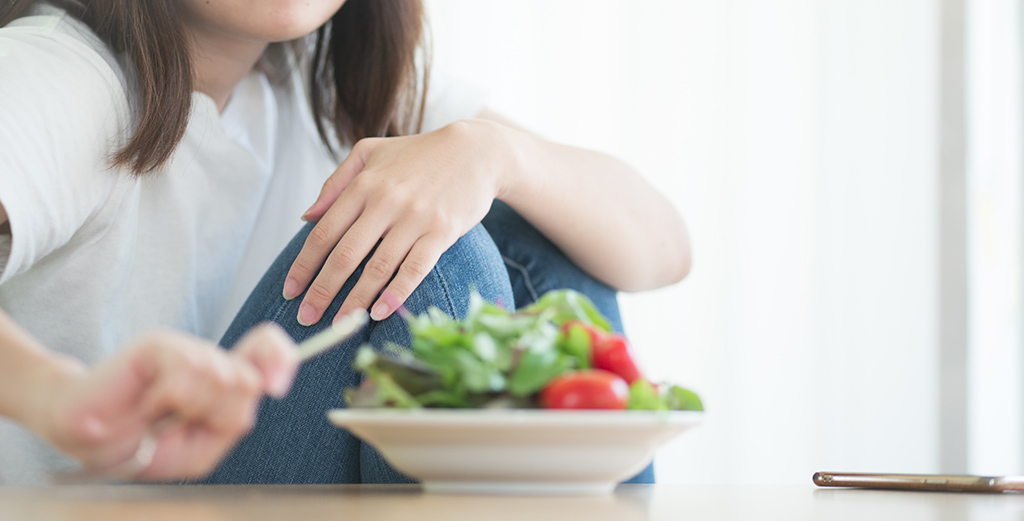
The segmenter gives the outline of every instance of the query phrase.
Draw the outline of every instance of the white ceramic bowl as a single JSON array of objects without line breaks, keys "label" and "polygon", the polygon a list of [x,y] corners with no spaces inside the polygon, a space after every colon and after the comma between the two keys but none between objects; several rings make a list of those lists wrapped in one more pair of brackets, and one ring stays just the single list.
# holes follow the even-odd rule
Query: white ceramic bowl
[{"label": "white ceramic bowl", "polygon": [[420,410],[370,409],[336,409],[328,412],[330,421],[374,446],[394,468],[420,481],[426,491],[451,492],[549,494],[597,494],[611,492],[618,483],[635,475],[650,463],[658,446],[683,431],[702,422],[702,412],[503,410],[424,409]]}]

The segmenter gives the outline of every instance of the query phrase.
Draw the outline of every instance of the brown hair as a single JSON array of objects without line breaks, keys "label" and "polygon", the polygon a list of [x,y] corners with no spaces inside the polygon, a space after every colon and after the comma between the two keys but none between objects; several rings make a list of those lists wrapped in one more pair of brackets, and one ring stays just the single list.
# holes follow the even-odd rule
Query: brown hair
[{"label": "brown hair", "polygon": [[[424,61],[422,87],[417,89],[418,77],[416,54],[423,39],[423,10],[421,0],[347,0],[334,16],[316,32],[309,75],[310,103],[320,137],[332,152],[336,152],[327,128],[332,128],[340,143],[350,145],[362,138],[400,135],[418,132],[422,124],[430,63]],[[133,134],[125,146],[111,157],[113,165],[126,167],[138,175],[155,170],[167,161],[183,136],[188,123],[193,83],[188,37],[184,24],[186,9],[178,0],[48,0],[87,24],[115,53],[124,53],[131,65],[135,88],[132,103],[135,125]],[[4,0],[0,5],[0,28],[20,16],[38,0]]]}]

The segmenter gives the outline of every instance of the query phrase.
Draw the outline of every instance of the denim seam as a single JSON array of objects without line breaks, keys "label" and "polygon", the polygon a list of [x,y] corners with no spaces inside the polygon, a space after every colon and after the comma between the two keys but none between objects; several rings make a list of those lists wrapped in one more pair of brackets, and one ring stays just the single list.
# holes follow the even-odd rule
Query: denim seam
[{"label": "denim seam", "polygon": [[445,299],[449,307],[448,312],[450,316],[455,316],[455,305],[453,300],[450,295],[447,282],[437,269],[436,266],[431,271],[434,277],[438,280],[439,284],[443,291]]},{"label": "denim seam", "polygon": [[526,267],[516,262],[502,254],[502,258],[507,265],[517,270],[522,274],[526,288],[530,293],[532,301],[535,301],[539,299],[539,295],[533,284]]},{"label": "denim seam", "polygon": [[281,303],[278,307],[271,320],[276,323],[282,323],[279,319],[283,313],[284,309],[286,309],[291,301],[290,300],[286,300]]}]

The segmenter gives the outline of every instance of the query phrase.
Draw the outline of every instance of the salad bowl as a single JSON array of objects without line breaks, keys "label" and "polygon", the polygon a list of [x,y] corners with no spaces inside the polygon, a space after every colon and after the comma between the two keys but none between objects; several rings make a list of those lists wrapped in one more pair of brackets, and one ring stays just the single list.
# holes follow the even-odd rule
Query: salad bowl
[{"label": "salad bowl", "polygon": [[703,413],[694,411],[624,411],[513,409],[336,409],[328,412],[328,420],[375,447],[394,468],[419,481],[427,492],[506,494],[609,494],[618,483],[635,475],[651,462],[657,447],[685,430],[701,423]]}]

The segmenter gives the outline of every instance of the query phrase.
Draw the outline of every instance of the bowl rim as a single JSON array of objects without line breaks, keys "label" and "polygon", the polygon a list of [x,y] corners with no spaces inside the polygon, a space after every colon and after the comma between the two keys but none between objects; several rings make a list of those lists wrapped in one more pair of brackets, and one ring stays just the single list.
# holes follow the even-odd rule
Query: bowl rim
[{"label": "bowl rim", "polygon": [[420,424],[424,425],[441,423],[464,426],[504,426],[527,425],[534,427],[545,426],[581,426],[618,425],[629,426],[652,425],[694,426],[703,422],[703,411],[594,410],[507,409],[452,409],[434,408],[411,409],[371,408],[336,408],[328,411],[327,415],[331,422],[337,425],[357,424],[400,425]]}]

